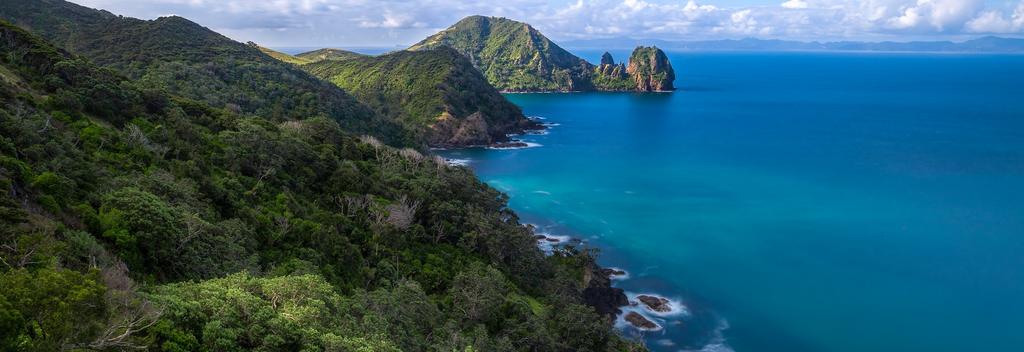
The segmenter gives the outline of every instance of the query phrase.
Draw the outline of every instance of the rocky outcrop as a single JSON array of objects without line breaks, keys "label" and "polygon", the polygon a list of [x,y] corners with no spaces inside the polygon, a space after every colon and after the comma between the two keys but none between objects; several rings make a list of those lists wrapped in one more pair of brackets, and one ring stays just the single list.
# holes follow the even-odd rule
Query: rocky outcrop
[{"label": "rocky outcrop", "polygon": [[427,137],[429,145],[442,147],[457,146],[490,145],[492,138],[488,131],[488,124],[479,112],[472,114],[465,118],[461,119],[454,118],[449,112],[443,112],[436,123],[432,125]]},{"label": "rocky outcrop", "polygon": [[586,274],[584,279],[586,283],[586,287],[583,292],[583,296],[584,302],[593,307],[599,314],[611,316],[618,315],[622,311],[618,308],[630,304],[622,288],[616,288],[611,286],[611,280],[608,272],[603,268],[597,267],[595,264]]},{"label": "rocky outcrop", "polygon": [[507,134],[514,134],[521,133],[526,130],[534,130],[543,128],[543,126],[529,120],[518,120],[508,124],[496,123],[488,123],[485,115],[479,111],[464,118],[456,118],[447,112],[443,112],[438,118],[436,123],[430,126],[427,136],[428,144],[435,147],[456,147],[479,146],[490,146],[500,148],[525,147],[525,143],[508,139]]},{"label": "rocky outcrop", "polygon": [[616,64],[610,53],[606,52],[602,55],[601,64],[594,68],[592,79],[592,83],[595,89],[605,91],[628,91],[633,90],[633,84],[627,73],[627,68],[623,63]]},{"label": "rocky outcrop", "polygon": [[673,83],[675,78],[675,74],[670,62],[664,52],[656,47],[652,46],[650,47],[637,47],[633,52],[626,70],[635,84],[635,90],[640,91],[670,91],[675,89]]},{"label": "rocky outcrop", "polygon": [[625,315],[624,319],[629,323],[635,327],[639,329],[646,330],[656,330],[660,328],[657,324],[651,321],[642,315],[636,312],[630,312]]},{"label": "rocky outcrop", "polygon": [[606,91],[637,91],[646,92],[674,90],[673,82],[675,78],[674,71],[664,52],[657,48],[658,47],[637,47],[630,57],[628,65],[616,64],[610,53],[606,52],[602,55],[601,64],[595,68],[592,80],[595,89]]},{"label": "rocky outcrop", "polygon": [[653,311],[661,313],[665,313],[670,312],[672,308],[669,300],[664,298],[648,295],[639,295],[635,297],[649,309]]}]

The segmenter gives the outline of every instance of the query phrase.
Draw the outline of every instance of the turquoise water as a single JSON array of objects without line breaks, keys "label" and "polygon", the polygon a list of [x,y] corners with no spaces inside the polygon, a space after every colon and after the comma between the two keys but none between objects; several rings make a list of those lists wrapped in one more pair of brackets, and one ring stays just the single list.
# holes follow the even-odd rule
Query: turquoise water
[{"label": "turquoise water", "polygon": [[967,55],[670,53],[681,90],[670,94],[519,94],[507,96],[527,112],[555,125],[549,134],[523,137],[543,146],[516,150],[468,150],[443,152],[450,158],[467,159],[483,180],[511,195],[511,206],[547,232],[581,238],[602,250],[601,263],[629,270],[631,276],[617,284],[632,293],[652,292],[674,298],[689,306],[689,315],[659,318],[664,330],[642,334],[653,351],[729,348],[738,351],[938,351],[1021,350],[1024,346],[1024,108],[1024,57]]}]

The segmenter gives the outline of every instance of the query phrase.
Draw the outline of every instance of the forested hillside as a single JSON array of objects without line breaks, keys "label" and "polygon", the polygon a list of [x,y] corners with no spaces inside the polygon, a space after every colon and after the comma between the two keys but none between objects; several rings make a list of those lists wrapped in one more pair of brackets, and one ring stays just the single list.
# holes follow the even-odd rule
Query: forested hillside
[{"label": "forested hillside", "polygon": [[216,107],[277,121],[299,119],[322,115],[338,121],[344,129],[358,133],[372,134],[391,144],[415,144],[399,124],[383,117],[358,102],[338,87],[315,78],[293,66],[271,58],[256,47],[236,42],[206,28],[180,17],[164,17],[150,21],[124,17],[59,0],[2,0],[0,4],[0,18],[21,26],[71,52],[85,57],[99,65],[115,69],[122,74],[137,81],[141,88],[169,91]]},{"label": "forested hillside", "polygon": [[533,236],[507,207],[505,196],[477,180],[471,172],[410,149],[393,149],[374,139],[347,134],[337,120],[318,114],[302,120],[276,120],[170,94],[65,52],[12,25],[0,22],[0,288],[0,350],[27,351],[144,349],[170,351],[302,350],[307,351],[613,351],[639,348],[622,340],[592,307],[582,304],[582,291],[597,282],[591,255],[570,249],[545,257],[537,248]]},{"label": "forested hillside", "polygon": [[518,107],[508,101],[480,74],[465,57],[447,46],[431,50],[402,51],[376,56],[363,56],[344,59],[328,59],[301,66],[310,73],[336,84],[352,94],[359,100],[386,116],[397,119],[424,135],[431,146],[451,147],[455,146],[486,145],[507,141],[507,134],[520,133],[525,129],[538,129],[540,125],[527,119]]},{"label": "forested hillside", "polygon": [[528,24],[497,17],[471,16],[461,20],[452,26],[413,45],[409,50],[423,50],[445,46],[453,48],[469,58],[495,87],[504,91],[557,91],[592,90],[589,77],[592,65],[561,48]]}]

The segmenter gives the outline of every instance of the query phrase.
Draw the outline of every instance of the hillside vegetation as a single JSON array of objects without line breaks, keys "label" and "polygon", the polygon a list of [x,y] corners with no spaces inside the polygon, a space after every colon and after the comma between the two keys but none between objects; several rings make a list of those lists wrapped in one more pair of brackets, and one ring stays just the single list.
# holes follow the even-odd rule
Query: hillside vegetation
[{"label": "hillside vegetation", "polygon": [[441,47],[432,50],[403,51],[377,56],[362,56],[339,60],[326,60],[303,66],[302,68],[345,89],[362,102],[372,107],[382,114],[400,120],[412,129],[422,131],[430,145],[443,147],[477,145],[486,145],[507,140],[506,134],[522,132],[526,128],[539,128],[537,124],[525,118],[519,108],[505,99],[462,55],[447,47]]},{"label": "hillside vegetation", "polygon": [[564,90],[568,91],[592,89],[589,78],[592,65],[568,52],[549,40],[530,25],[502,18],[479,16],[470,16],[412,46],[409,50],[421,50],[445,46],[453,48],[467,57],[485,76],[492,85],[502,91]]},{"label": "hillside vegetation", "polygon": [[[18,28],[0,20],[0,218],[0,351],[120,350],[187,351],[609,351],[639,350],[615,334],[607,320],[581,301],[581,291],[597,277],[591,255],[569,248],[544,257],[531,234],[507,207],[507,197],[477,180],[467,168],[455,167],[411,149],[393,149],[372,138],[347,134],[343,122],[320,113],[301,119],[275,119],[153,89],[145,77],[137,80],[61,50]],[[223,86],[225,95],[237,86]]]},{"label": "hillside vegetation", "polygon": [[71,52],[87,58],[99,65],[111,68],[130,78],[137,80],[143,89],[169,91],[216,107],[277,121],[293,120],[322,115],[338,121],[345,130],[374,135],[391,144],[412,144],[411,137],[399,124],[377,114],[335,86],[311,76],[294,66],[274,59],[254,47],[233,41],[217,33],[183,18],[174,16],[148,21],[114,15],[108,12],[91,9],[60,0],[0,1],[0,18],[27,29]]}]

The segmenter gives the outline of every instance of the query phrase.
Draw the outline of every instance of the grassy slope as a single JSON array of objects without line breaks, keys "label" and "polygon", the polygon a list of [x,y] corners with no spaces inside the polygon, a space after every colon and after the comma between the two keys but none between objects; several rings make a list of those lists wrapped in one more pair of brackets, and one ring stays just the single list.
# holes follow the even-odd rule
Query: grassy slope
[{"label": "grassy slope", "polygon": [[267,48],[266,47],[258,46],[258,49],[265,54],[275,59],[288,63],[296,65],[301,65],[306,64],[312,62],[306,59],[295,56],[290,55]]}]

